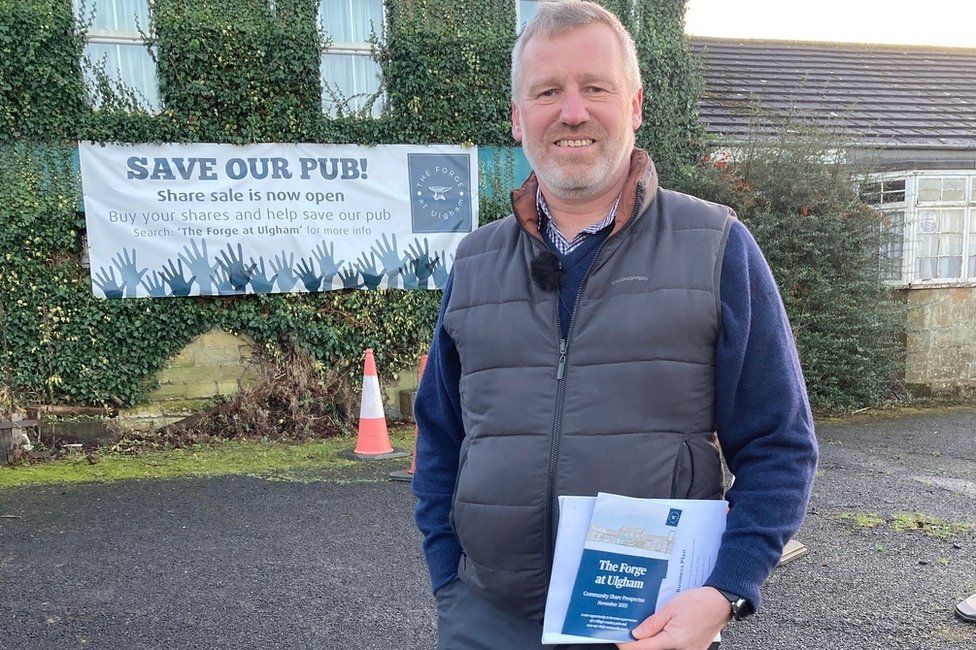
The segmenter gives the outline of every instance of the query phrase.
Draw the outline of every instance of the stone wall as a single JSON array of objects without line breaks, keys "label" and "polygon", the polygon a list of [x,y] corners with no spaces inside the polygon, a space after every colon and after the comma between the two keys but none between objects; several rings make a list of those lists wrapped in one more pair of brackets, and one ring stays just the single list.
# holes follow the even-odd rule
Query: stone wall
[{"label": "stone wall", "polygon": [[[119,423],[128,429],[145,430],[161,427],[193,414],[215,397],[235,395],[244,386],[253,385],[259,374],[259,362],[254,354],[254,342],[247,337],[231,334],[221,330],[214,330],[194,339],[166,364],[157,376],[159,387],[149,395],[149,403],[123,410],[119,414]],[[382,393],[387,416],[393,418],[412,417],[412,400],[418,383],[417,368],[411,368],[394,376],[393,381],[381,381]],[[352,408],[358,413],[358,401]]]},{"label": "stone wall", "polygon": [[254,364],[254,342],[247,337],[231,334],[221,330],[213,330],[196,338],[171,359],[158,375],[159,387],[149,395],[150,401],[186,400],[210,398],[219,395],[232,395],[237,393],[242,386],[252,384],[257,375],[257,368]]},{"label": "stone wall", "polygon": [[385,409],[389,417],[413,419],[413,402],[419,382],[418,367],[412,367],[394,375],[392,382],[384,382],[381,378],[381,385]]},{"label": "stone wall", "polygon": [[906,382],[915,393],[942,395],[962,395],[976,393],[976,287],[946,287],[942,288],[915,288],[899,291],[900,296],[907,303]]},{"label": "stone wall", "polygon": [[127,409],[119,414],[120,424],[132,429],[145,430],[165,425],[190,415],[214,397],[235,395],[244,386],[253,384],[258,374],[258,362],[254,355],[254,342],[247,337],[231,334],[222,330],[213,330],[194,339],[166,364],[157,375],[159,387],[150,394],[148,404]]}]

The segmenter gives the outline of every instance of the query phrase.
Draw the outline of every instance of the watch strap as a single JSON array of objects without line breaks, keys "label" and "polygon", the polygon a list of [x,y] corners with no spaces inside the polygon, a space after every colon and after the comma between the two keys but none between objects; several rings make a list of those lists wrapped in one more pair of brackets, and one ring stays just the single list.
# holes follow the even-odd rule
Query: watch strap
[{"label": "watch strap", "polygon": [[752,613],[752,607],[750,602],[746,599],[736,594],[722,589],[716,588],[730,603],[731,612],[731,616],[733,620],[739,621],[748,616]]}]

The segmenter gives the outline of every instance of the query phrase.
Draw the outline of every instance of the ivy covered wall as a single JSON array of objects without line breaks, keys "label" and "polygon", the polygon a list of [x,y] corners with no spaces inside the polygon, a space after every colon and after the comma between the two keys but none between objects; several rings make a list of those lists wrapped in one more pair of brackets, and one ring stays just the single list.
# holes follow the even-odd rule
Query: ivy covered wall
[{"label": "ivy covered wall", "polygon": [[[374,348],[380,368],[392,374],[414,363],[429,342],[441,293],[434,291],[340,291],[317,294],[103,301],[92,297],[88,269],[81,266],[84,219],[79,212],[80,182],[72,157],[78,140],[121,142],[197,142],[449,143],[511,147],[508,62],[515,35],[515,0],[386,0],[386,33],[377,39],[386,106],[379,118],[346,115],[332,118],[322,113],[319,61],[327,39],[317,28],[317,1],[305,0],[150,0],[153,21],[142,28],[156,62],[162,110],[151,114],[138,96],[101,78],[96,102],[85,90],[81,72],[86,19],[74,19],[71,0],[0,0],[0,326],[0,381],[29,399],[77,404],[136,403],[153,388],[153,377],[192,337],[214,327],[245,333],[271,350],[294,341],[330,368],[357,364],[364,347]],[[672,31],[669,37],[642,39],[642,48],[681,42],[682,0],[637,2],[636,17],[623,13],[625,21],[643,20],[651,31]],[[482,171],[482,181],[496,186],[482,194],[482,222],[498,218],[509,210],[505,190],[512,163],[499,156]],[[642,143],[661,153],[684,147],[673,139],[685,127],[663,127],[656,121],[641,133]],[[641,53],[650,66],[675,52]],[[629,3],[605,3],[619,12]],[[683,88],[682,78],[668,83]]]},{"label": "ivy covered wall", "polygon": [[[377,59],[383,71],[384,109],[378,117],[322,114],[319,63],[328,38],[318,30],[316,0],[149,0],[154,19],[146,27],[146,44],[155,58],[162,110],[151,114],[137,95],[99,78],[97,102],[87,95],[81,75],[86,26],[74,19],[70,0],[0,0],[0,383],[28,399],[77,404],[137,404],[152,388],[156,372],[194,336],[216,327],[248,335],[271,352],[297,344],[327,368],[355,377],[363,347],[373,347],[381,370],[391,374],[412,365],[428,345],[441,293],[434,291],[344,291],[238,297],[101,301],[92,297],[88,270],[81,265],[84,224],[74,152],[78,140],[118,142],[197,142],[446,143],[510,148],[509,57],[515,37],[515,0],[385,0],[387,26],[377,38]],[[701,165],[703,133],[695,112],[701,81],[683,36],[684,0],[602,0],[635,34],[645,88],[644,124],[636,140],[654,156],[664,184],[732,204],[757,235],[782,286],[814,405],[830,411],[875,403],[888,395],[899,376],[898,318],[872,265],[877,243],[875,218],[848,192],[846,169],[822,183],[817,149],[758,148],[760,155],[737,170],[719,170]],[[507,214],[513,162],[494,150],[482,162],[481,221],[486,222]]]}]

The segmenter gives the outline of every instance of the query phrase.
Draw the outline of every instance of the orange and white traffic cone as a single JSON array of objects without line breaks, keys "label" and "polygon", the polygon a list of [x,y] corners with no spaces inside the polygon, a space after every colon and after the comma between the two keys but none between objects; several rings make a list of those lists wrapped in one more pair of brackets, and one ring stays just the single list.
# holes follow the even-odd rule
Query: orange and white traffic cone
[{"label": "orange and white traffic cone", "polygon": [[342,452],[341,455],[363,460],[398,458],[408,456],[407,452],[395,450],[390,444],[373,350],[365,349],[363,387],[357,443],[355,449],[350,452]]},{"label": "orange and white traffic cone", "polygon": [[[417,440],[419,436],[419,427],[416,423],[416,416],[414,413],[415,425],[415,433],[414,444],[411,456],[411,464],[409,470],[400,470],[389,473],[392,480],[408,482],[412,480],[416,467],[416,454]],[[421,358],[418,370],[418,388],[424,372],[428,357],[425,353]]]}]

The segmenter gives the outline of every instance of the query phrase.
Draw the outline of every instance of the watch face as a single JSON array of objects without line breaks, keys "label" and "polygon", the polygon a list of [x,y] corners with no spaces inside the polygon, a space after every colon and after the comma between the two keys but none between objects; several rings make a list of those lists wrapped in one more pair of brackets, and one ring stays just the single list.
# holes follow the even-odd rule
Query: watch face
[{"label": "watch face", "polygon": [[733,617],[738,620],[747,616],[751,613],[751,607],[748,601],[743,597],[731,602]]}]

